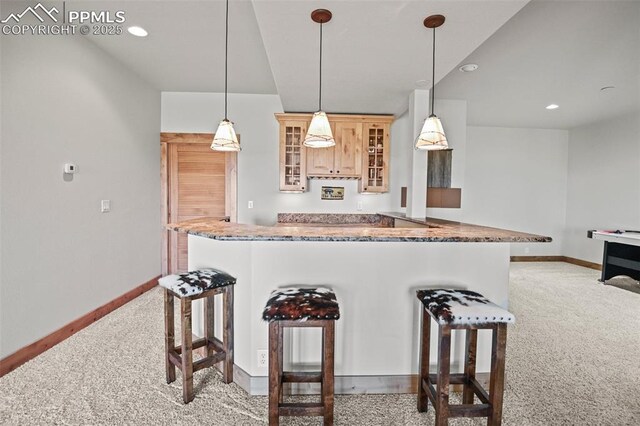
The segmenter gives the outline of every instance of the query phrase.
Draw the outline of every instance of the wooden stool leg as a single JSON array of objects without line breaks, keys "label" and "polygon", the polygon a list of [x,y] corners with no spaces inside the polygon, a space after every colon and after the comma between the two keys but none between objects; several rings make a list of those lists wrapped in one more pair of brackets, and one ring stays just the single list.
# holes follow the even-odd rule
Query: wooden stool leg
[{"label": "wooden stool leg", "polygon": [[282,330],[278,321],[273,321],[269,323],[269,426],[275,426],[279,425],[279,400],[282,372],[280,369],[280,361],[279,359],[282,355],[282,348],[280,345],[280,334]]},{"label": "wooden stool leg", "polygon": [[181,354],[182,366],[183,390],[183,400],[185,404],[193,400],[194,396],[193,385],[193,368],[192,345],[192,301],[188,298],[181,298],[182,337]]},{"label": "wooden stool leg", "polygon": [[326,325],[322,327],[323,331],[323,346],[322,373],[322,402],[324,406],[324,426],[330,426],[334,424],[334,369],[335,321],[328,321]]},{"label": "wooden stool leg", "polygon": [[[208,342],[213,342],[215,335],[215,298],[212,296],[207,296],[203,302],[204,308],[204,336]],[[214,352],[213,346],[208,343],[206,347],[206,352],[205,356],[208,357],[212,356]]]},{"label": "wooden stool leg", "polygon": [[[279,336],[278,340],[279,354],[279,371],[282,376],[284,369],[284,365],[283,367],[284,361],[284,327],[280,327],[280,331],[278,335]],[[279,396],[279,403],[284,403],[284,389],[285,385],[281,381]]]},{"label": "wooden stool leg", "polygon": [[419,412],[424,412],[428,410],[428,397],[422,384],[427,382],[429,372],[430,352],[430,337],[431,321],[430,316],[427,310],[423,309],[421,304],[422,316],[422,330],[420,342],[420,360],[418,382],[418,387],[417,408]]},{"label": "wooden stool leg", "polygon": [[448,416],[450,373],[450,357],[451,329],[449,325],[439,325],[439,347],[437,383],[436,396],[436,426],[446,426],[448,423]]},{"label": "wooden stool leg", "polygon": [[489,399],[492,409],[487,421],[488,426],[500,426],[502,419],[502,409],[504,385],[505,355],[507,332],[507,324],[503,323],[499,323],[493,331],[491,365],[490,382]]},{"label": "wooden stool leg", "polygon": [[234,303],[234,294],[233,285],[229,285],[223,295],[223,342],[226,356],[223,365],[223,380],[226,384],[233,382],[234,354],[234,328],[233,324],[234,320],[234,311],[233,307]]},{"label": "wooden stool leg", "polygon": [[474,404],[474,392],[470,380],[475,379],[476,369],[477,332],[477,329],[466,329],[465,370],[465,374],[466,382],[463,388],[463,395],[462,404]]},{"label": "wooden stool leg", "polygon": [[171,361],[168,354],[175,349],[175,337],[174,314],[174,296],[165,288],[164,293],[165,330],[165,352],[166,374],[166,381],[168,384],[174,382],[176,379],[176,371],[175,366]]},{"label": "wooden stool leg", "polygon": [[320,396],[322,406],[324,411],[325,395],[325,382],[324,378],[325,366],[326,337],[325,332],[325,328],[324,324],[321,328],[321,354],[320,377]]}]

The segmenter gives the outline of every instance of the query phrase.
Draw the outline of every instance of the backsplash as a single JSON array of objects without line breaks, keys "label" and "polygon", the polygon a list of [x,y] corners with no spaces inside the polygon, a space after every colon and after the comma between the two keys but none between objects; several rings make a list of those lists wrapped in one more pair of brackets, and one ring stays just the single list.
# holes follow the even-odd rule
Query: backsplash
[{"label": "backsplash", "polygon": [[307,223],[330,224],[365,224],[393,226],[393,219],[376,214],[369,214],[333,213],[277,213],[278,223]]}]

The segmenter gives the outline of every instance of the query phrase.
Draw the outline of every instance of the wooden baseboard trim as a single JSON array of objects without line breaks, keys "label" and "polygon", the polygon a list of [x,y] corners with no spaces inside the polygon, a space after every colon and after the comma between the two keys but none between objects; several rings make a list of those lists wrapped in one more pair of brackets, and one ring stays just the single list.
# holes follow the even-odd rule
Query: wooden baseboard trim
[{"label": "wooden baseboard trim", "polygon": [[564,256],[511,256],[510,259],[511,262],[559,262],[564,261]]},{"label": "wooden baseboard trim", "polygon": [[595,263],[574,258],[565,256],[511,256],[510,259],[511,262],[564,262],[592,269],[601,271],[602,269],[601,264]]},{"label": "wooden baseboard trim", "polygon": [[563,261],[568,263],[573,264],[584,267],[600,271],[602,270],[602,265],[600,264],[582,260],[570,257],[563,256]]},{"label": "wooden baseboard trim", "polygon": [[48,335],[31,344],[20,349],[14,353],[0,360],[0,377],[10,372],[54,346],[118,308],[141,295],[157,285],[157,281],[161,276],[157,276],[111,301],[77,319]]}]

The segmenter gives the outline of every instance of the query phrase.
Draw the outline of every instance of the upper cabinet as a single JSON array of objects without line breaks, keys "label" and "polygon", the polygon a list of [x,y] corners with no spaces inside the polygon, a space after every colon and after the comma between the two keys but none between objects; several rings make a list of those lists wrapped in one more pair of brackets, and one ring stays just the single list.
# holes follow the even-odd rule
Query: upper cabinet
[{"label": "upper cabinet", "polygon": [[275,114],[280,124],[280,191],[304,192],[307,185],[307,178],[360,179],[359,191],[365,193],[388,192],[390,128],[394,116],[374,115],[362,115],[328,114],[336,145],[329,148],[307,148],[302,145],[312,114]]},{"label": "upper cabinet", "polygon": [[280,121],[280,190],[299,192],[305,191],[307,181],[306,172],[306,152],[302,144],[307,130],[308,122],[303,120],[291,120],[285,119]]},{"label": "upper cabinet", "polygon": [[307,177],[340,178],[361,178],[362,131],[362,127],[360,123],[349,121],[337,121],[331,122],[332,117],[330,114],[329,118],[333,135],[336,143],[334,147],[313,149],[306,149],[307,153]]},{"label": "upper cabinet", "polygon": [[335,149],[334,163],[336,173],[343,177],[361,178],[362,132],[362,124],[355,122],[335,122],[334,138],[336,142]]},{"label": "upper cabinet", "polygon": [[390,131],[390,123],[372,122],[363,123],[364,146],[362,158],[362,168],[363,172],[360,184],[360,192],[365,193],[381,193],[388,192],[389,182]]},{"label": "upper cabinet", "polygon": [[[335,145],[334,147],[324,148],[309,148],[305,147],[307,158],[307,176],[326,177],[331,177],[335,172],[334,160],[335,154]],[[331,129],[335,139],[335,123],[330,123]]]}]

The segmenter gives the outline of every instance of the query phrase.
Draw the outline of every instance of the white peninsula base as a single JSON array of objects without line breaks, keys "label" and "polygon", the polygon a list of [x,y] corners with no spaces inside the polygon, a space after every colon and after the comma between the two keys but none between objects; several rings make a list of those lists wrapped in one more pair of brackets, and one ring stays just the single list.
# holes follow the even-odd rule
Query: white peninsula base
[{"label": "white peninsula base", "polygon": [[[333,287],[340,304],[341,316],[336,325],[335,371],[336,377],[336,393],[396,393],[415,392],[417,380],[420,304],[415,293],[419,288],[461,288],[478,292],[504,308],[508,308],[509,242],[439,242],[251,241],[229,241],[189,235],[189,269],[212,267],[221,269],[237,277],[235,292],[235,349],[236,381],[251,394],[267,394],[267,367],[258,366],[258,352],[268,348],[268,326],[261,318],[262,311],[271,291],[277,287],[293,285],[319,285]],[[285,369],[318,369],[320,362],[320,336],[317,330],[286,330],[291,334],[285,335]],[[490,331],[479,331],[478,372],[488,372],[490,365]],[[461,370],[463,361],[464,333],[455,331],[452,343],[452,372]],[[194,307],[194,333],[202,335],[202,314],[199,308]],[[437,333],[432,333],[432,348],[437,346]],[[305,392],[304,384],[300,387],[297,392]],[[438,353],[432,350],[432,359]]]}]

